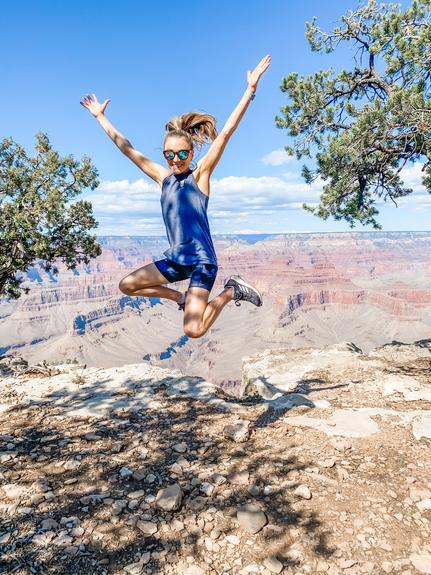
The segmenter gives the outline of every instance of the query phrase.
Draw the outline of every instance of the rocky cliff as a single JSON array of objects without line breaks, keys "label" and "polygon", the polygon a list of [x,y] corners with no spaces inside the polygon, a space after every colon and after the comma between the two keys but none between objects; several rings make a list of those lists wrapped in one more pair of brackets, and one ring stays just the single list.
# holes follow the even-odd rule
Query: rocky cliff
[{"label": "rocky cliff", "polygon": [[0,514],[0,571],[6,573],[45,573],[87,575],[168,574],[199,575],[270,573],[349,575],[397,573],[408,575],[431,573],[431,485],[429,471],[431,436],[431,340],[422,340],[410,345],[394,342],[364,354],[355,344],[347,343],[320,349],[269,349],[243,359],[241,385],[236,395],[228,395],[204,379],[142,363],[104,369],[75,365],[30,365],[16,357],[1,360],[0,382]]},{"label": "rocky cliff", "polygon": [[[227,306],[210,331],[199,341],[184,338],[181,315],[173,302],[151,298],[126,298],[118,290],[119,279],[136,268],[162,256],[167,242],[162,238],[102,238],[103,252],[99,258],[73,272],[61,268],[59,278],[53,278],[38,268],[32,269],[27,281],[32,291],[17,302],[0,302],[0,354],[17,351],[32,363],[45,359],[56,361],[76,357],[80,362],[99,367],[110,367],[146,360],[161,367],[185,369],[188,374],[209,378],[220,384],[241,378],[241,356],[284,345],[291,348],[309,346],[318,348],[352,339],[366,351],[393,339],[407,341],[428,337],[431,330],[431,233],[420,232],[351,233],[334,234],[288,234],[249,239],[230,236],[215,239],[220,267],[212,297],[220,291],[228,274],[239,273],[263,292],[264,306],[257,310],[250,306]],[[185,289],[188,282],[180,282],[173,287]]]}]

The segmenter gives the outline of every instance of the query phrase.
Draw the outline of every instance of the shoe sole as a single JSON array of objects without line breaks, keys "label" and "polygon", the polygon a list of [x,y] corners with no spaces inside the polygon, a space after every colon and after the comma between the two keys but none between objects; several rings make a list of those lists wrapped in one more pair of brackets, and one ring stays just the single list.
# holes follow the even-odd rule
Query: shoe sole
[{"label": "shoe sole", "polygon": [[230,275],[230,279],[233,279],[239,283],[243,283],[242,284],[256,292],[258,294],[261,301],[260,305],[259,305],[255,307],[259,307],[262,306],[263,302],[263,300],[262,296],[258,290],[253,286],[244,281],[240,276],[236,275],[232,275],[231,277]]}]

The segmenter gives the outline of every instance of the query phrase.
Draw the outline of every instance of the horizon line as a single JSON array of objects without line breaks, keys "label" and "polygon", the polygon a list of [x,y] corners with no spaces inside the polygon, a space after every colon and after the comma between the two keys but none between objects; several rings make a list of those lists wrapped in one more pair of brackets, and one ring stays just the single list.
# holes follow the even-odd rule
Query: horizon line
[{"label": "horizon line", "polygon": [[[254,236],[263,235],[268,236],[291,235],[304,234],[308,235],[315,234],[378,234],[405,233],[431,233],[431,230],[355,230],[350,231],[307,231],[285,232],[267,232],[245,233],[212,233],[212,237],[221,236]],[[111,234],[96,234],[97,237],[116,237],[120,238],[137,237],[162,238],[167,239],[165,235],[137,234],[125,234],[121,235]]]}]

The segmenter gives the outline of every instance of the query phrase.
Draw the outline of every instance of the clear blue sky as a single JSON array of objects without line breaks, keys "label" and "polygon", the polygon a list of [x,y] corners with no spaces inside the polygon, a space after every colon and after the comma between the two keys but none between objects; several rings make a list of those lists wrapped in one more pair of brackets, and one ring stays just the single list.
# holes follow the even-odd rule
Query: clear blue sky
[{"label": "clear blue sky", "polygon": [[[117,128],[131,140],[135,147],[155,161],[164,162],[161,152],[164,125],[170,117],[192,110],[203,110],[216,116],[220,129],[246,89],[246,73],[268,52],[272,57],[271,66],[261,80],[256,97],[231,140],[214,174],[209,213],[213,233],[241,232],[338,231],[350,229],[346,224],[329,220],[324,222],[298,208],[302,201],[316,201],[319,189],[308,190],[299,175],[301,164],[294,161],[277,165],[278,152],[288,142],[286,133],[276,128],[273,120],[286,100],[279,88],[281,79],[293,70],[307,75],[320,68],[348,64],[354,51],[329,56],[312,53],[304,36],[305,22],[316,15],[321,26],[328,29],[349,9],[356,8],[357,2],[341,0],[323,4],[315,0],[300,2],[272,1],[218,0],[159,3],[125,0],[121,2],[110,0],[89,2],[16,0],[2,4],[0,27],[3,46],[2,88],[0,98],[2,112],[0,137],[10,136],[31,151],[36,131],[46,131],[56,150],[80,157],[86,153],[99,169],[101,188],[88,195],[100,224],[99,233],[138,234],[164,234],[157,187],[125,157],[115,147],[91,115],[78,103],[82,95],[94,92],[101,100],[111,98],[106,114]],[[418,187],[415,198],[406,199],[404,208],[382,207],[380,220],[386,230],[409,229],[430,229],[431,197]],[[412,168],[407,177],[417,187],[419,171]]]}]

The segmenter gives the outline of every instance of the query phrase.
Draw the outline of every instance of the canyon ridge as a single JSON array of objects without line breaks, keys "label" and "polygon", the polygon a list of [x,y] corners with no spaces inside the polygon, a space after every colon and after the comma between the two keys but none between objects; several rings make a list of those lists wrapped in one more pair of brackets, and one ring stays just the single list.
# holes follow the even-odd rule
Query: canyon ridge
[{"label": "canyon ridge", "polygon": [[[241,377],[241,357],[264,350],[279,347],[320,347],[345,341],[354,341],[364,352],[394,340],[411,342],[428,337],[431,332],[431,232],[351,232],[240,236],[214,236],[220,269],[211,296],[220,292],[229,274],[239,274],[259,289],[263,295],[264,305],[259,309],[244,302],[239,308],[230,303],[206,335],[197,340],[187,338],[182,331],[182,315],[174,302],[152,298],[134,298],[122,295],[118,288],[118,280],[138,267],[160,258],[167,247],[166,239],[159,237],[101,237],[102,256],[73,271],[61,267],[57,278],[35,267],[28,271],[25,281],[31,291],[16,301],[0,301],[0,355],[17,353],[30,362],[75,360],[88,366],[109,367],[144,361],[162,367],[179,369],[184,373],[205,378],[232,391],[238,387]],[[189,285],[186,281],[176,284],[179,290]]]}]

